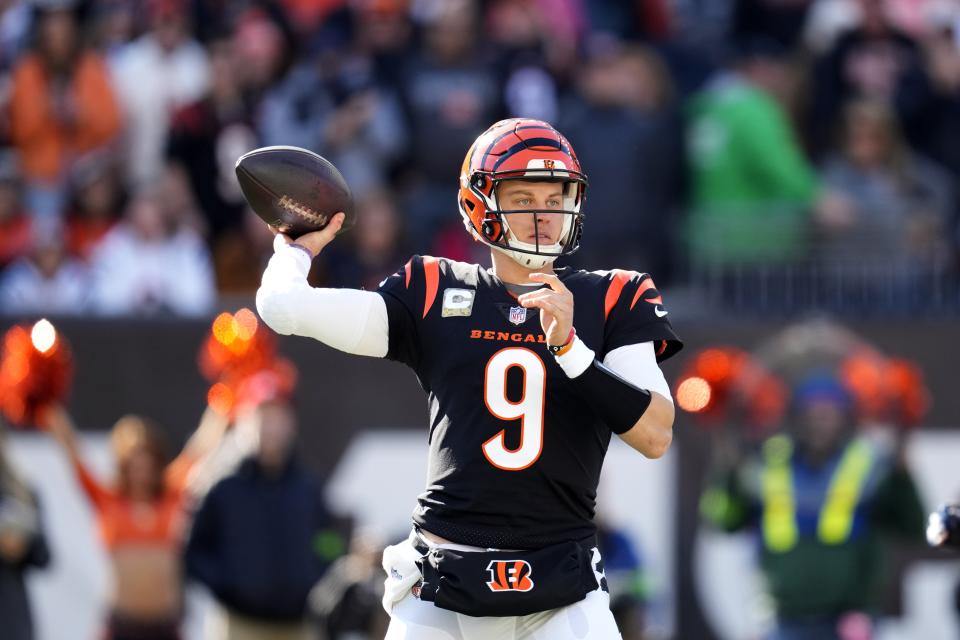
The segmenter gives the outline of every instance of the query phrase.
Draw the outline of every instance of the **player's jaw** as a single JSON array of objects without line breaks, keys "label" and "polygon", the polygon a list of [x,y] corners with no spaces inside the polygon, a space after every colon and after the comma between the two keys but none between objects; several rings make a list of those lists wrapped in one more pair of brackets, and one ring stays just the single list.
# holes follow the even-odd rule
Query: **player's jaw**
[{"label": "player's jaw", "polygon": [[517,213],[515,214],[505,214],[510,238],[526,244],[547,247],[559,243],[563,224],[563,214],[539,213]]},{"label": "player's jaw", "polygon": [[540,182],[521,180],[506,181],[498,187],[497,196],[500,211],[524,211],[520,213],[510,213],[504,214],[511,238],[520,242],[533,245],[548,246],[559,243],[563,228],[563,184],[558,182]]}]

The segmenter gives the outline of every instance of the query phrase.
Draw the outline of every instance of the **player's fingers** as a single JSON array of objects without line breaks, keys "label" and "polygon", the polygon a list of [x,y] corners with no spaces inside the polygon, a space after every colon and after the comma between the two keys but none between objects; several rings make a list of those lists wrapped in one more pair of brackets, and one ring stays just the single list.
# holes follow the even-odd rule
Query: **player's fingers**
[{"label": "player's fingers", "polygon": [[568,312],[572,312],[572,296],[565,295],[548,289],[544,289],[534,292],[532,292],[518,296],[518,300],[522,305],[524,301],[545,300],[549,300],[560,309],[562,309]]},{"label": "player's fingers", "polygon": [[311,232],[298,237],[295,242],[305,247],[315,256],[334,239],[337,233],[342,226],[345,216],[342,212],[338,212],[322,230]]},{"label": "player's fingers", "polygon": [[533,299],[548,296],[557,296],[556,292],[549,289],[539,289],[539,290],[528,292],[517,296],[517,299],[521,301],[527,299]]},{"label": "player's fingers", "polygon": [[530,307],[534,307],[551,313],[556,316],[565,316],[564,310],[548,297],[543,297],[539,298],[531,299],[521,302],[522,306],[529,308]]},{"label": "player's fingers", "polygon": [[553,290],[559,293],[565,293],[569,291],[556,274],[541,273],[539,272],[530,274],[529,277],[532,280],[545,283]]},{"label": "player's fingers", "polygon": [[342,212],[338,212],[333,217],[325,228],[319,231],[320,237],[323,241],[323,246],[332,241],[342,226],[346,215]]}]

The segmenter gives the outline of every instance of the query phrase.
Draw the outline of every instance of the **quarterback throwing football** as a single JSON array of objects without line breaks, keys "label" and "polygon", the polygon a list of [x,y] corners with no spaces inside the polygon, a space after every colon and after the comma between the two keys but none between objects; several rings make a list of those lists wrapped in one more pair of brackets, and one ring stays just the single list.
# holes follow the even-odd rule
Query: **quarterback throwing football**
[{"label": "quarterback throwing football", "polygon": [[309,336],[348,353],[399,360],[412,368],[429,397],[429,472],[425,491],[419,497],[409,539],[384,551],[385,607],[392,617],[387,639],[445,640],[618,638],[595,539],[594,504],[603,459],[613,433],[650,459],[662,456],[671,444],[674,410],[669,388],[657,363],[681,349],[660,295],[648,274],[617,270],[591,272],[552,268],[555,258],[576,251],[581,237],[587,180],[568,141],[547,122],[513,118],[493,124],[470,148],[461,170],[458,205],[468,232],[491,248],[492,269],[428,256],[415,256],[375,291],[311,288],[306,281],[311,261],[334,237],[344,218],[339,213],[327,228],[292,240],[280,234],[256,298],[260,315],[277,333]]}]

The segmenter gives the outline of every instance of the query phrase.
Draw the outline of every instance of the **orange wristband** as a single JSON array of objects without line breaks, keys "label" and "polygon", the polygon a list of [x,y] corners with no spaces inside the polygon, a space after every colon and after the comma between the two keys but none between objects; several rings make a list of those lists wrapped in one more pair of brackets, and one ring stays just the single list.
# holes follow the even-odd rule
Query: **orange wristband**
[{"label": "orange wristband", "polygon": [[575,330],[572,326],[565,343],[558,346],[550,345],[546,346],[553,356],[560,356],[569,351],[573,344],[576,334]]}]

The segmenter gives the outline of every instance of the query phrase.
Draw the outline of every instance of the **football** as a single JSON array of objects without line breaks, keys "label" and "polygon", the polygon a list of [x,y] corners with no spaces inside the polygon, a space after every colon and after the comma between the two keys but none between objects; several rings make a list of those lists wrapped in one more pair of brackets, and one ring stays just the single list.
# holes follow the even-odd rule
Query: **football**
[{"label": "football", "polygon": [[346,181],[334,165],[321,156],[306,149],[288,146],[271,146],[253,150],[241,156],[237,161],[235,170],[243,194],[253,211],[269,225],[294,238],[324,228],[335,213],[342,211],[346,216],[341,231],[348,229],[355,221],[352,196]]}]

